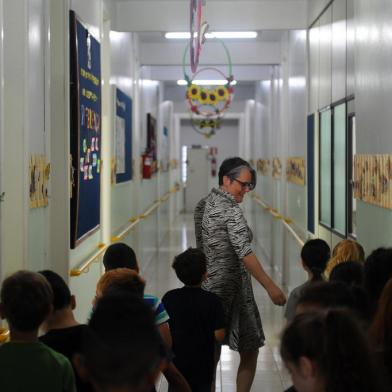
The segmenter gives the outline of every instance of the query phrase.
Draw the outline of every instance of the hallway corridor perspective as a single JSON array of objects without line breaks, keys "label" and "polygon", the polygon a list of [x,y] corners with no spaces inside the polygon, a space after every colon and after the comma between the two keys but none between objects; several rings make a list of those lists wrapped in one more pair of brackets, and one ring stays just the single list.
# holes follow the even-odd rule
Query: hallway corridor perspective
[{"label": "hallway corridor perspective", "polygon": [[[280,358],[279,351],[279,334],[284,323],[283,314],[283,308],[273,305],[264,289],[253,280],[254,293],[261,316],[266,339],[266,345],[260,349],[255,379],[251,391],[274,392],[279,392],[291,385],[290,378]],[[147,280],[146,293],[153,293],[161,298],[168,290],[182,286],[171,267],[174,256],[191,246],[195,247],[195,239],[193,218],[192,214],[182,214],[177,217],[172,229],[168,234],[159,248],[158,255],[142,270],[142,276]],[[216,390],[218,392],[236,392],[236,373],[239,361],[239,354],[230,350],[227,346],[223,346],[220,363],[218,364]],[[262,261],[267,272],[273,276],[271,269],[264,260],[262,250],[256,245],[256,252]],[[162,392],[167,391],[167,383],[163,377],[158,384],[157,391]]]}]

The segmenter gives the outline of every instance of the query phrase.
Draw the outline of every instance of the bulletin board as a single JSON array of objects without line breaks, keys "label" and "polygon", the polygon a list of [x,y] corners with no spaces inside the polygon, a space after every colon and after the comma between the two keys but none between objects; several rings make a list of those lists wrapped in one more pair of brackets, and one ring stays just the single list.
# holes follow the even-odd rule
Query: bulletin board
[{"label": "bulletin board", "polygon": [[115,159],[115,175],[116,183],[120,183],[132,180],[132,103],[132,99],[118,88],[115,88],[115,133],[114,137]]},{"label": "bulletin board", "polygon": [[100,44],[90,33],[73,11],[70,11],[70,138],[70,149],[72,158],[71,199],[71,228],[70,245],[73,249],[82,241],[99,229],[100,223],[100,186],[101,160],[101,79]]}]

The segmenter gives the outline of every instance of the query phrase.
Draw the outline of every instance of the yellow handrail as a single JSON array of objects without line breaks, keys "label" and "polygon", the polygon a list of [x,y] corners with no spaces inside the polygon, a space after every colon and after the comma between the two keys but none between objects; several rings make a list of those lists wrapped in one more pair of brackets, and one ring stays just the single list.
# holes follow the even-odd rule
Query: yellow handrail
[{"label": "yellow handrail", "polygon": [[6,343],[4,342],[8,341],[10,332],[9,331],[8,329],[0,327],[0,343]]},{"label": "yellow handrail", "polygon": [[260,197],[255,194],[252,194],[252,199],[257,203],[263,207],[265,211],[270,213],[275,219],[281,220],[282,223],[285,228],[290,232],[301,247],[304,245],[304,242],[291,225],[293,223],[291,219],[286,217],[285,217],[276,210],[263,201]]},{"label": "yellow handrail", "polygon": [[73,277],[80,276],[83,272],[86,273],[88,272],[91,264],[99,259],[99,257],[103,255],[107,248],[107,245],[103,244],[99,244],[98,246],[99,250],[97,251],[92,255],[77,268],[72,269],[70,272],[70,276]]},{"label": "yellow handrail", "polygon": [[[111,237],[111,243],[119,241],[123,238],[138,224],[144,219],[150,215],[157,209],[165,202],[169,199],[170,195],[176,192],[180,189],[180,186],[177,184],[172,188],[164,195],[160,199],[156,201],[145,211],[141,214],[135,217],[129,219],[130,224],[126,226],[116,235]],[[70,272],[70,276],[73,277],[79,276],[83,273],[87,273],[92,263],[97,261],[104,253],[109,246],[104,244],[98,244],[99,250],[94,253],[86,260],[76,268],[73,268]]]}]

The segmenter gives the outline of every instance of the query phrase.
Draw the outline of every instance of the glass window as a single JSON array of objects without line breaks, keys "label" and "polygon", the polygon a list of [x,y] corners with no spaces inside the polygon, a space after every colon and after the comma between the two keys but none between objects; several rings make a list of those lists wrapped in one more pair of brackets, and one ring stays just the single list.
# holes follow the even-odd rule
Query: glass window
[{"label": "glass window", "polygon": [[333,194],[333,228],[341,234],[346,235],[346,103],[334,107],[333,126]]},{"label": "glass window", "polygon": [[331,226],[331,110],[327,110],[320,113],[320,222],[329,227]]}]

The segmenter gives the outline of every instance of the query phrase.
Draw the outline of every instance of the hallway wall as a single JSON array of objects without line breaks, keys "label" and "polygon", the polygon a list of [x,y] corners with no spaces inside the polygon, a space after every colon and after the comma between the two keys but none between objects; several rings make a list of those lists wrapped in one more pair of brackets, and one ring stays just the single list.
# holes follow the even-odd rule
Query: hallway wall
[{"label": "hallway wall", "polygon": [[[1,216],[0,280],[10,273],[22,268],[36,270],[47,268],[53,269],[69,281],[71,289],[78,297],[77,318],[84,322],[90,311],[96,283],[103,270],[99,258],[81,275],[70,278],[70,271],[79,267],[103,245],[109,245],[114,237],[134,217],[139,215],[170,190],[179,179],[179,173],[173,162],[170,171],[156,173],[151,180],[142,180],[140,173],[140,156],[146,145],[146,113],[152,112],[158,122],[157,132],[163,132],[159,107],[163,99],[163,87],[160,83],[153,86],[144,84],[140,77],[138,34],[111,31],[111,4],[105,0],[59,0],[53,3],[42,0],[1,1],[0,23],[5,32],[0,47],[0,75],[5,84],[0,96],[1,136],[0,193],[5,191],[5,201],[0,204]],[[70,209],[69,205],[70,183],[69,152],[69,9],[73,9],[95,38],[101,43],[102,89],[102,131],[101,220],[100,229],[71,251],[69,244]],[[133,99],[133,180],[125,183],[110,185],[110,164],[114,149],[114,88],[115,84]],[[134,247],[139,257],[142,270],[157,252],[158,243],[163,240],[178,209],[176,197],[172,197],[161,209],[152,213],[122,240]],[[51,166],[49,185],[49,204],[46,208],[29,209],[29,154],[45,154]],[[169,145],[178,142],[173,129],[173,111],[169,108],[164,111],[168,130],[168,146],[171,161],[178,160],[178,149]],[[163,139],[159,133],[159,143]]]},{"label": "hallway wall", "polygon": [[[391,32],[392,16],[392,3],[387,0],[375,0],[370,2],[365,0],[354,1],[356,46],[355,51],[355,78],[356,88],[355,95],[357,119],[358,154],[391,154],[392,134],[391,130],[392,118],[392,113],[390,109],[390,103],[392,99],[392,85],[391,81],[392,69],[391,57],[392,53],[392,36]],[[392,211],[359,201],[358,206],[358,239],[364,246],[367,253],[379,246],[391,246],[392,220]]]},{"label": "hallway wall", "polygon": [[[284,34],[281,42],[282,52],[282,64],[278,66],[271,66],[271,79],[257,82],[254,108],[249,113],[254,117],[249,149],[251,159],[255,163],[260,159],[270,160],[269,175],[258,174],[258,182],[255,193],[262,198],[264,202],[292,221],[294,226],[304,239],[307,235],[307,220],[306,187],[293,184],[286,181],[285,171],[286,159],[290,157],[306,157],[306,69],[306,35],[304,31],[291,31]],[[266,253],[260,257],[266,263],[272,265],[278,275],[281,284],[286,284],[289,280],[292,285],[302,282],[304,278],[303,274],[296,268],[299,261],[299,254],[300,246],[284,228],[280,220],[274,219],[270,213],[248,198],[245,208],[253,228],[256,240]],[[282,164],[282,173],[280,178],[272,178],[272,158],[279,158]]]},{"label": "hallway wall", "polygon": [[[392,9],[389,2],[380,0],[372,1],[335,0],[315,22],[309,32],[309,100],[308,107],[309,113],[314,113],[346,97],[355,98],[350,105],[356,116],[357,154],[390,154],[391,136],[389,129],[391,118],[387,103],[391,100],[392,89],[389,83],[391,68],[389,59],[391,51],[391,39],[386,37],[385,32],[392,20]],[[357,201],[357,239],[364,247],[367,254],[378,246],[390,246],[390,234],[392,227],[392,211],[359,201]],[[319,234],[334,246],[341,238],[319,226]]]}]

